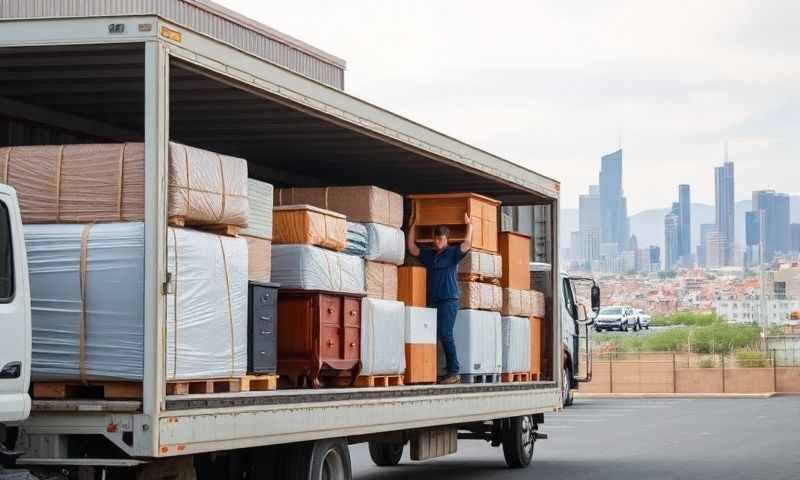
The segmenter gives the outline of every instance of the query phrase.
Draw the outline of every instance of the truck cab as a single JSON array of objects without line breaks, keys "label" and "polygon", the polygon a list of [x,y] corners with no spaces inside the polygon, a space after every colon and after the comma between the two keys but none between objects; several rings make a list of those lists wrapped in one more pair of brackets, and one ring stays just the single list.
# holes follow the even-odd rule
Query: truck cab
[{"label": "truck cab", "polygon": [[6,437],[15,422],[20,422],[28,417],[31,407],[31,399],[28,393],[31,368],[31,329],[30,298],[26,254],[19,208],[15,189],[0,183],[0,322],[3,326],[0,338],[0,462],[12,454],[4,446]]},{"label": "truck cab", "polygon": [[[562,402],[564,406],[570,406],[573,402],[573,389],[577,388],[579,383],[591,380],[591,351],[589,339],[590,328],[600,308],[600,291],[595,281],[591,278],[573,276],[561,271],[560,278],[562,291],[561,308],[563,365]],[[590,305],[586,305],[586,300],[579,295],[579,291],[583,291],[585,287],[589,287]],[[581,345],[582,341],[585,356],[583,368],[581,364]]]}]

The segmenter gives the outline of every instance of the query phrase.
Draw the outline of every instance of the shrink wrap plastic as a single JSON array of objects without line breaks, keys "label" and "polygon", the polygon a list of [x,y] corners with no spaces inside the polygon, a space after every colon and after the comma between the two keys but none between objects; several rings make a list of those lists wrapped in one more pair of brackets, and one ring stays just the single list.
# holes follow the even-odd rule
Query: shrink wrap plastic
[{"label": "shrink wrap plastic", "polygon": [[361,375],[402,374],[405,370],[405,319],[404,306],[402,302],[363,298],[361,309]]},{"label": "shrink wrap plastic", "polygon": [[368,235],[367,252],[365,256],[367,260],[389,263],[395,265],[403,265],[405,257],[405,236],[403,231],[399,229],[375,223],[365,223]]},{"label": "shrink wrap plastic", "polygon": [[502,277],[502,258],[496,254],[474,250],[470,250],[465,256],[459,264],[458,269],[458,274],[479,276],[488,279],[498,278]]},{"label": "shrink wrap plastic", "polygon": [[405,310],[405,343],[420,344],[437,344],[437,336],[436,332],[437,326],[437,310],[433,308],[410,307],[406,305]]},{"label": "shrink wrap plastic", "polygon": [[250,178],[248,178],[247,185],[247,189],[249,209],[248,222],[247,228],[241,230],[240,234],[271,240],[273,227],[273,186],[268,183]]},{"label": "shrink wrap plastic", "polygon": [[346,244],[346,220],[344,216],[338,213],[308,205],[292,205],[294,206],[275,207],[273,214],[274,221],[273,240],[274,244],[308,244],[339,251],[344,249]]},{"label": "shrink wrap plastic", "polygon": [[345,186],[343,187],[296,188],[286,188],[278,189],[275,196],[275,205],[285,205],[308,204],[327,209],[346,215],[350,221],[365,223],[378,223],[397,228],[401,228],[403,221],[403,199],[401,195],[373,186]]},{"label": "shrink wrap plastic", "polygon": [[172,274],[174,293],[167,294],[166,365],[169,380],[239,377],[246,373],[247,357],[248,251],[245,239],[217,235],[184,228],[170,228],[168,232],[168,272]]},{"label": "shrink wrap plastic", "polygon": [[308,245],[272,245],[272,281],[279,284],[284,288],[361,294],[365,293],[365,261],[361,258]]},{"label": "shrink wrap plastic", "polygon": [[503,305],[502,290],[499,286],[485,283],[473,282],[459,282],[460,294],[460,309],[466,309],[483,310],[500,311]]},{"label": "shrink wrap plastic", "polygon": [[363,257],[367,255],[368,237],[367,227],[364,224],[353,222],[347,222],[346,245],[343,253]]},{"label": "shrink wrap plastic", "polygon": [[248,280],[263,283],[269,283],[271,278],[271,252],[272,246],[271,241],[263,238],[242,235],[242,238],[246,239],[248,252]]},{"label": "shrink wrap plastic", "polygon": [[[33,345],[33,363],[32,376],[34,380],[141,381],[143,376],[144,328],[144,225],[140,223],[107,223],[109,224],[25,225],[32,301]],[[168,271],[172,274],[175,293],[167,296],[167,379],[230,377],[244,374],[246,359],[247,252],[244,240],[189,230],[171,228],[168,233],[169,251]]]},{"label": "shrink wrap plastic", "polygon": [[[459,361],[461,374],[500,374],[502,367],[502,330],[500,313],[475,310],[460,310],[457,315],[453,334]],[[438,350],[438,361],[440,374],[444,374],[446,359],[440,344]]]},{"label": "shrink wrap plastic", "polygon": [[503,304],[501,314],[508,316],[530,316],[534,314],[533,303],[533,295],[535,292],[531,290],[521,290],[506,288],[502,288]]},{"label": "shrink wrap plastic", "polygon": [[530,364],[531,360],[530,349],[530,319],[523,317],[509,316],[505,316],[501,318],[502,326],[502,335],[503,339],[502,356],[502,373],[517,373],[530,371]]},{"label": "shrink wrap plastic", "polygon": [[[32,347],[32,379],[36,381],[57,380],[104,380],[141,381],[143,373],[144,315],[144,225],[140,223],[111,223],[94,225],[28,225],[24,227],[31,295]],[[85,298],[82,310],[81,273],[83,269]],[[81,336],[81,322],[85,328]]]},{"label": "shrink wrap plastic", "polygon": [[398,296],[398,267],[394,265],[382,263],[367,261],[365,267],[366,289],[368,297],[377,299],[390,300],[397,300]]},{"label": "shrink wrap plastic", "polygon": [[545,298],[543,293],[535,290],[531,291],[532,311],[532,315],[541,318],[545,318]]},{"label": "shrink wrap plastic", "polygon": [[[142,221],[144,217],[144,147],[142,143],[122,144],[93,144],[9,147],[0,148],[0,182],[9,184],[17,190],[23,223],[73,223]],[[247,162],[242,159],[222,155],[170,142],[168,168],[168,216],[182,218],[186,224],[225,224],[245,226],[248,220]]]}]

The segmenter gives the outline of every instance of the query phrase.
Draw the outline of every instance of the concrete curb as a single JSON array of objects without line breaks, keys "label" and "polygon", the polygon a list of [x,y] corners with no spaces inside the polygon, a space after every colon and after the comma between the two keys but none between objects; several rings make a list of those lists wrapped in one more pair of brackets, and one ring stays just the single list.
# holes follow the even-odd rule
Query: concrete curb
[{"label": "concrete curb", "polygon": [[616,393],[612,394],[606,393],[585,393],[575,392],[573,396],[577,399],[644,399],[667,398],[700,399],[767,399],[780,394],[774,392],[764,393],[694,393],[628,393]]}]

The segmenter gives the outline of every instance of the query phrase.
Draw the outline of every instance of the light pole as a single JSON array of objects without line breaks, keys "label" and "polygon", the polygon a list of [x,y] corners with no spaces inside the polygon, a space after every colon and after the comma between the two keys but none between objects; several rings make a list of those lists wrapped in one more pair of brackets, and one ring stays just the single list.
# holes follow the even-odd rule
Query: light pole
[{"label": "light pole", "polygon": [[759,208],[759,261],[760,283],[760,313],[762,325],[762,350],[766,353],[768,349],[768,327],[769,317],[767,312],[766,287],[765,254],[764,256],[765,242],[765,211]]}]

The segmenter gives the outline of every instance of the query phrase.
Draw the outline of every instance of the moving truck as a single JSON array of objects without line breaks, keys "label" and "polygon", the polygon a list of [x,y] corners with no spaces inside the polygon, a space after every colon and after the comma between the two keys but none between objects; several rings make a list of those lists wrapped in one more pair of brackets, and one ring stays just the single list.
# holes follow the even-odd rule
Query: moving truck
[{"label": "moving truck", "polygon": [[[386,466],[396,465],[406,444],[416,461],[455,452],[457,439],[480,439],[502,447],[510,467],[528,466],[546,413],[558,410],[576,377],[577,342],[567,369],[562,342],[562,310],[578,316],[566,323],[585,328],[588,317],[560,299],[573,280],[560,274],[555,253],[537,273],[546,286],[546,315],[542,327],[541,376],[535,381],[514,383],[288,390],[188,395],[167,395],[164,356],[166,301],[171,279],[167,273],[167,160],[169,140],[247,159],[250,176],[279,186],[374,185],[405,195],[436,192],[477,192],[510,205],[536,205],[548,213],[553,253],[558,251],[559,182],[344,93],[344,61],[209,2],[192,0],[117,1],[87,0],[83,2],[0,0],[0,146],[119,142],[145,142],[144,344],[143,394],[138,400],[80,399],[41,400],[29,397],[31,365],[31,311],[24,237],[16,195],[11,187],[0,186],[0,424],[3,460],[34,471],[81,479],[168,479],[276,478],[287,479],[351,478],[348,444],[368,442],[374,462]],[[599,294],[593,291],[591,308],[598,309]]]}]

